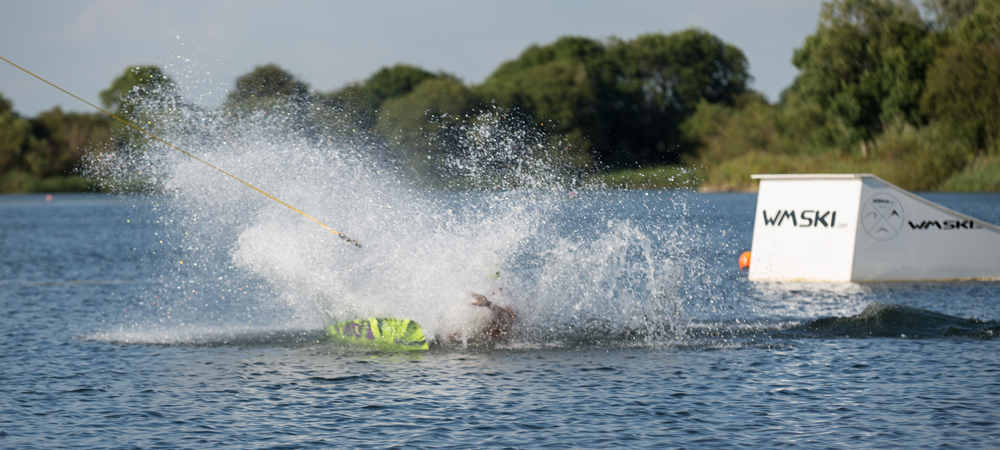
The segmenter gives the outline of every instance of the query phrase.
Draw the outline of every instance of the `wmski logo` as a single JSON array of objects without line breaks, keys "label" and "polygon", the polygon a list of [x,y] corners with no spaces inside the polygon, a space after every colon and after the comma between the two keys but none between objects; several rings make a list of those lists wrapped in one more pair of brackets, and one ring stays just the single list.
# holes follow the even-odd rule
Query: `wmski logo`
[{"label": "wmski logo", "polygon": [[867,234],[876,240],[883,241],[889,240],[896,236],[902,229],[904,225],[903,208],[900,201],[888,193],[878,193],[869,198],[862,208],[861,215],[861,223]]},{"label": "wmski logo", "polygon": [[927,230],[931,229],[946,230],[969,230],[982,228],[983,227],[972,220],[957,220],[931,221],[925,220],[918,223],[908,221],[910,228],[916,230]]},{"label": "wmski logo", "polygon": [[836,211],[804,210],[797,214],[795,210],[778,210],[773,216],[769,217],[767,210],[762,210],[763,218],[765,226],[782,226],[786,221],[797,227],[814,227],[833,228],[836,221]]}]

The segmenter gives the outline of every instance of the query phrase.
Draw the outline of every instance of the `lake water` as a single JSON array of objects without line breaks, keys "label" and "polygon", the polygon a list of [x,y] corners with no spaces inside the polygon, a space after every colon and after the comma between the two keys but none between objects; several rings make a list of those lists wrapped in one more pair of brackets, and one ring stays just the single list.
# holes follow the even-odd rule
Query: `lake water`
[{"label": "lake water", "polygon": [[[854,284],[750,283],[737,267],[737,255],[749,248],[756,195],[653,192],[581,192],[573,199],[549,192],[522,195],[558,197],[541,203],[507,197],[498,206],[492,194],[413,194],[401,203],[371,201],[364,220],[334,210],[323,217],[339,218],[365,247],[355,249],[284,209],[226,207],[245,201],[201,196],[212,208],[192,207],[185,196],[25,195],[0,198],[0,448],[384,448],[388,447],[639,448],[1000,448],[1000,339],[990,339],[997,324],[968,322],[1000,320],[1000,282]],[[500,282],[522,317],[511,341],[492,349],[440,343],[420,354],[371,354],[338,347],[323,336],[322,325],[353,313],[394,314],[419,318],[438,337],[463,323],[469,292],[496,287]],[[933,194],[926,197],[979,219],[1000,224],[1000,194]],[[875,321],[854,321],[831,332],[804,327],[817,318],[855,316],[872,305]],[[885,305],[904,305],[953,316],[945,319],[918,310]],[[497,269],[500,281],[474,276]],[[953,323],[969,325],[955,337]]]}]

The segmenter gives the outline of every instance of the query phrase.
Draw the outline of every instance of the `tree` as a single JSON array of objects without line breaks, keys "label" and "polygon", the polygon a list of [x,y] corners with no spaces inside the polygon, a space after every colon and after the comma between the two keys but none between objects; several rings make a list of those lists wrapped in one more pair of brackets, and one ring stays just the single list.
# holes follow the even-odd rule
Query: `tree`
[{"label": "tree", "polygon": [[363,84],[359,97],[356,101],[356,110],[359,126],[366,131],[375,126],[379,116],[379,112],[384,102],[388,100],[406,95],[413,91],[418,85],[427,80],[443,77],[443,73],[437,75],[417,67],[404,64],[398,64],[391,67],[384,67],[368,78]]},{"label": "tree", "polygon": [[253,105],[271,98],[279,98],[298,102],[305,101],[308,95],[308,85],[297,79],[287,71],[274,64],[269,64],[262,66],[258,66],[252,71],[237,78],[233,90],[228,93],[226,102],[231,104],[244,103]]},{"label": "tree", "polygon": [[567,154],[561,155],[580,171],[593,166],[592,153],[595,143],[605,144],[606,128],[602,126],[599,114],[597,85],[595,79],[597,69],[604,59],[607,51],[604,44],[588,38],[570,36],[561,38],[549,45],[543,46],[533,45],[523,52],[517,59],[503,63],[482,85],[475,88],[481,98],[530,118],[524,124],[537,130],[531,130],[547,134],[554,140],[564,139],[563,145],[552,145]]},{"label": "tree", "polygon": [[739,49],[702,30],[691,29],[665,36],[661,34],[646,34],[629,42],[617,41],[610,46],[608,59],[598,72],[600,114],[609,131],[605,145],[597,148],[599,160],[613,167],[624,167],[655,163],[675,163],[693,147],[685,141],[679,127],[694,111],[702,100],[712,103],[732,104],[736,96],[745,92],[751,78],[747,59]]},{"label": "tree", "polygon": [[[640,36],[631,41],[612,39],[605,43],[578,37],[564,37],[547,46],[531,46],[515,60],[504,63],[477,89],[487,101],[498,101],[501,106],[519,109],[564,135],[609,168],[631,167],[647,164],[678,162],[682,154],[691,148],[683,140],[678,126],[693,112],[700,101],[731,103],[735,96],[745,91],[750,78],[747,60],[740,50],[701,30],[687,30],[669,35],[656,33]],[[591,158],[573,157],[584,167]]]},{"label": "tree", "polygon": [[[137,66],[127,68],[114,80],[110,86],[99,94],[101,101],[105,108],[120,118],[155,134],[165,121],[166,114],[177,109],[181,101],[181,95],[172,79],[155,66]],[[111,133],[114,137],[115,145],[118,149],[134,150],[149,142],[149,138],[142,133],[114,119],[110,124]]]},{"label": "tree", "polygon": [[544,65],[557,60],[569,60],[581,62],[588,66],[600,63],[606,52],[606,46],[600,42],[586,37],[568,36],[560,38],[551,44],[544,46],[533,45],[521,53],[517,59],[502,63],[490,76],[489,79],[502,79],[534,67]]},{"label": "tree", "polygon": [[959,39],[979,44],[988,44],[1000,46],[1000,0],[980,0],[976,8],[958,27],[957,32]]},{"label": "tree", "polygon": [[966,17],[971,14],[978,4],[980,0],[923,0],[922,4],[926,10],[930,13],[933,18],[933,25],[935,29],[940,30],[954,29]]},{"label": "tree", "polygon": [[884,125],[899,118],[918,126],[922,121],[919,105],[925,70],[934,55],[934,46],[927,40],[928,30],[917,9],[909,0],[835,0],[824,3],[818,28],[794,54],[793,62],[801,71],[795,85],[807,100],[815,101],[854,130],[857,138],[870,142]]},{"label": "tree", "polygon": [[921,106],[931,120],[941,123],[952,133],[973,148],[995,152],[1000,151],[1000,86],[997,82],[1000,78],[1000,0],[983,0],[973,13],[966,17],[957,28],[956,41],[953,45],[941,51],[927,72],[926,89],[921,100]]},{"label": "tree", "polygon": [[592,164],[589,154],[592,146],[590,139],[604,135],[596,126],[599,120],[596,114],[598,109],[596,88],[588,74],[587,67],[582,61],[570,59],[556,59],[547,62],[526,66],[517,71],[510,71],[499,77],[491,77],[487,83],[477,89],[481,96],[498,102],[505,107],[518,110],[533,118],[531,126],[546,130],[551,134],[568,136],[574,139],[577,163],[582,169]]},{"label": "tree", "polygon": [[14,112],[12,102],[0,95],[0,174],[23,167],[23,155],[29,144],[31,136],[31,127],[29,122]]},{"label": "tree", "polygon": [[275,64],[269,64],[255,67],[250,73],[239,76],[235,81],[234,88],[228,93],[223,107],[228,113],[240,116],[260,113],[269,114],[301,124],[307,116],[307,110],[310,99],[308,85]]},{"label": "tree", "polygon": [[393,151],[415,174],[431,181],[442,181],[446,176],[443,161],[453,156],[460,145],[459,140],[460,127],[465,124],[470,115],[479,102],[468,88],[455,78],[442,76],[423,81],[407,94],[390,98],[383,103],[379,111],[376,129],[388,142]]},{"label": "tree", "polygon": [[713,104],[703,101],[692,116],[681,126],[687,139],[698,142],[700,146],[698,154],[699,162],[706,167],[714,167],[726,160],[736,159],[750,153],[774,155],[818,155],[836,150],[837,127],[817,104],[804,101],[793,91],[786,94],[780,104],[770,105],[761,94],[754,92],[745,93],[738,97],[735,105],[731,107],[719,103]]},{"label": "tree", "polygon": [[[64,113],[58,108],[47,111],[30,120],[22,118],[13,111],[11,102],[0,95],[0,191],[21,192],[32,189],[40,178],[71,175],[80,163],[83,148],[89,145],[97,146],[107,143],[110,137],[107,117],[102,113]],[[76,183],[76,189],[84,187],[81,183]],[[70,189],[74,185],[64,185]]]},{"label": "tree", "polygon": [[108,88],[100,92],[99,96],[103,106],[111,112],[117,114],[129,114],[139,101],[145,98],[164,95],[166,90],[173,90],[173,83],[169,76],[165,75],[159,67],[153,66],[137,66],[133,68],[126,68],[121,75],[116,78]]},{"label": "tree", "polygon": [[367,79],[364,83],[364,100],[370,106],[376,109],[384,102],[389,99],[406,95],[412,91],[425,80],[441,77],[445,75],[436,75],[420,68],[404,64],[398,64],[391,67],[384,67]]},{"label": "tree", "polygon": [[99,146],[109,143],[111,133],[107,116],[102,113],[65,113],[57,107],[38,115],[31,120],[33,140],[32,144],[24,156],[27,167],[35,176],[46,177],[71,174],[80,164],[84,149],[88,146]]},{"label": "tree", "polygon": [[312,122],[326,135],[348,135],[357,133],[359,129],[364,130],[361,115],[359,111],[363,110],[362,99],[364,94],[362,85],[356,84],[350,84],[336,91],[324,93],[315,93],[312,97],[313,106],[310,110]]}]

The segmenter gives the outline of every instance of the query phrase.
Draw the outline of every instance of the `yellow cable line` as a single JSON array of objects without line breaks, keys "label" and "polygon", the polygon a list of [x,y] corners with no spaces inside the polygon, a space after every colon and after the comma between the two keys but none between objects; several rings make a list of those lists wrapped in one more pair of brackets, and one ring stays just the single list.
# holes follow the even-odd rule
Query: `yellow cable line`
[{"label": "yellow cable line", "polygon": [[361,248],[361,243],[338,231],[334,230],[317,219],[294,207],[234,175],[170,143],[122,118],[83,99],[22,67],[1,56],[2,60],[49,85],[121,122],[126,125],[172,148],[197,161],[202,163],[251,188],[284,206],[313,221],[322,227],[348,242]]}]

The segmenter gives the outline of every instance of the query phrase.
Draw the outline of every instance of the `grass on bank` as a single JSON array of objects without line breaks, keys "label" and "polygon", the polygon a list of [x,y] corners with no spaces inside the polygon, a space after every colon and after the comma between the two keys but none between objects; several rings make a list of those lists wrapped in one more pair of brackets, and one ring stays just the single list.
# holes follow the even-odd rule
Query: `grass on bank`
[{"label": "grass on bank", "polygon": [[12,171],[0,174],[0,194],[56,193],[97,192],[138,193],[159,192],[162,188],[154,180],[138,177],[100,182],[94,179],[78,175],[64,175],[41,178],[25,171]]},{"label": "grass on bank", "polygon": [[11,194],[69,192],[93,192],[97,189],[92,181],[84,177],[76,175],[70,175],[40,178],[30,173],[21,171],[10,171],[0,175],[0,193]]},{"label": "grass on bank", "polygon": [[985,156],[977,158],[962,171],[954,174],[947,179],[940,185],[939,190],[948,191],[991,192],[1000,192],[1000,156]]}]

